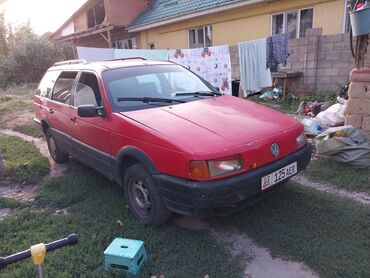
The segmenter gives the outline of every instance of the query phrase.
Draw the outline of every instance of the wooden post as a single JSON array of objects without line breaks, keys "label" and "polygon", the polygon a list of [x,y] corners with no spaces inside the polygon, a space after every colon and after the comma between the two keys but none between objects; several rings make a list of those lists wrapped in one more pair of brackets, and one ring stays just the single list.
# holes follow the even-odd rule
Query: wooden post
[{"label": "wooden post", "polygon": [[367,34],[368,35],[363,35],[357,36],[356,51],[355,64],[355,68],[363,68],[365,64],[365,57],[367,49],[369,35]]}]

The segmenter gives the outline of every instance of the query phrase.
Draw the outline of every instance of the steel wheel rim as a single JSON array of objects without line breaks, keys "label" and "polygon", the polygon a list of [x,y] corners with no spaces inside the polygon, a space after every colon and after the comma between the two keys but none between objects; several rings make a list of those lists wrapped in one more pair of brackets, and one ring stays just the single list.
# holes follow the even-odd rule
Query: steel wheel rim
[{"label": "steel wheel rim", "polygon": [[151,202],[149,194],[145,184],[141,179],[131,179],[129,193],[131,202],[136,212],[143,218],[147,218],[150,216],[151,210]]}]

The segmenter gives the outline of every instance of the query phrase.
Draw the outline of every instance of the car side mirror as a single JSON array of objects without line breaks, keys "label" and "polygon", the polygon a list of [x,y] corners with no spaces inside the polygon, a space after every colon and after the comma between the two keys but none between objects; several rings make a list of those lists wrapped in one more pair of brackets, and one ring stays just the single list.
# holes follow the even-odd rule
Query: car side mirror
[{"label": "car side mirror", "polygon": [[104,108],[105,107],[98,107],[94,105],[81,105],[77,107],[77,112],[78,116],[83,117],[104,117],[106,114]]}]

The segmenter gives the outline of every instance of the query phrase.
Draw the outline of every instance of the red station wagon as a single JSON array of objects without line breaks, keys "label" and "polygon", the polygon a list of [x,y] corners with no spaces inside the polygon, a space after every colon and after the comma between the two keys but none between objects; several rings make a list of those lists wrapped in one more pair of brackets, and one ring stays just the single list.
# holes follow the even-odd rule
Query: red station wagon
[{"label": "red station wagon", "polygon": [[156,226],[168,220],[172,211],[183,215],[204,214],[226,215],[256,202],[297,173],[307,167],[311,157],[311,146],[307,142],[302,125],[290,117],[255,103],[221,93],[200,77],[181,66],[172,63],[135,58],[131,59],[89,63],[79,60],[57,63],[46,72],[38,87],[34,101],[36,117],[35,121],[40,124],[45,134],[51,156],[58,163],[65,163],[71,155],[124,187],[125,196],[132,214],[145,225]]}]

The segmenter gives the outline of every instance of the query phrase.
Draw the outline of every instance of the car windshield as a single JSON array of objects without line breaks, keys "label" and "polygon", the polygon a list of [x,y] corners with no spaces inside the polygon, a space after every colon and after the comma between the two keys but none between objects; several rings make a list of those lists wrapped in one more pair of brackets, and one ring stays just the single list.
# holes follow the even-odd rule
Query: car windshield
[{"label": "car windshield", "polygon": [[113,111],[119,112],[150,108],[154,106],[161,106],[177,104],[190,101],[198,100],[202,98],[212,97],[220,94],[216,89],[193,73],[178,65],[148,65],[135,67],[114,69],[103,72],[103,79],[107,94],[112,107]]}]

